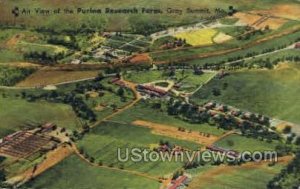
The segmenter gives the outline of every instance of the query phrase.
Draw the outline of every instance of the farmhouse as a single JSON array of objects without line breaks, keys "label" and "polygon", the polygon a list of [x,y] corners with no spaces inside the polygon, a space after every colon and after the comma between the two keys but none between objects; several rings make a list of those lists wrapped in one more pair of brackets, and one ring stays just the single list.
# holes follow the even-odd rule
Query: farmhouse
[{"label": "farmhouse", "polygon": [[119,79],[121,78],[115,78],[110,81],[112,84],[115,84],[121,87],[125,87],[126,86],[124,82]]}]

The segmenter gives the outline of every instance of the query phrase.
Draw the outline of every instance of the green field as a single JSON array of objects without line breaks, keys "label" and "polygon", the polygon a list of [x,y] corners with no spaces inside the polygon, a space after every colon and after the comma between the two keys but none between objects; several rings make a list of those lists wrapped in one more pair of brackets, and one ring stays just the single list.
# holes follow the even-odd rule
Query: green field
[{"label": "green field", "polygon": [[178,70],[176,71],[174,76],[169,76],[169,72],[167,71],[154,70],[152,71],[137,71],[124,74],[124,78],[127,80],[132,81],[132,82],[141,84],[143,83],[147,83],[159,80],[172,80],[177,83],[180,84],[180,88],[177,90],[181,91],[192,92],[205,83],[216,74],[214,73],[204,73],[201,75],[197,75],[193,74],[193,70]]},{"label": "green field", "polygon": [[26,124],[32,124],[48,122],[52,122],[56,124],[60,127],[64,127],[70,129],[75,129],[80,128],[81,124],[77,119],[71,107],[66,105],[60,104],[51,103],[43,102],[28,102],[25,100],[8,97],[4,98],[1,95],[0,100],[0,104],[1,110],[0,108],[1,125],[0,136],[1,138],[6,135],[25,128]]},{"label": "green field", "polygon": [[[3,28],[0,32],[0,62],[10,62],[25,61],[23,56],[25,53],[36,52],[40,53],[45,52],[50,55],[53,55],[59,53],[67,53],[69,49],[61,45],[47,44],[47,39],[51,36],[45,33],[41,33],[36,31],[21,29],[11,29]],[[56,36],[55,34],[51,37]]]},{"label": "green field", "polygon": [[[299,86],[300,76],[300,64],[284,64],[277,69],[271,70],[253,70],[233,72],[228,76],[222,79],[214,79],[206,85],[193,96],[192,100],[198,103],[202,103],[208,100],[214,100],[243,109],[262,114],[297,123],[300,123],[300,103],[299,94],[300,90]],[[215,97],[212,92],[214,88],[220,90],[221,95]],[[225,82],[228,87],[224,89]]]},{"label": "green field", "polygon": [[[261,165],[254,168],[248,167],[230,167],[226,169],[220,171],[214,174],[210,174],[210,178],[203,178],[207,172],[213,171],[215,169],[219,169],[216,167],[207,167],[207,166],[199,168],[191,172],[195,176],[190,185],[189,189],[207,188],[209,189],[232,188],[242,188],[246,189],[261,188],[266,188],[267,183],[277,174],[278,174],[283,167],[283,164],[277,164],[274,166],[270,167],[266,165]],[[201,170],[204,169],[205,171]]]},{"label": "green field", "polygon": [[148,149],[152,150],[152,146],[158,145],[161,140],[166,141],[173,145],[178,145],[183,147],[187,149],[196,150],[201,146],[195,143],[178,140],[168,137],[151,134],[151,131],[148,129],[121,123],[107,122],[99,125],[95,128],[88,134],[82,139],[78,141],[79,148],[84,150],[84,152],[95,159],[95,162],[99,162],[101,161],[104,165],[109,166],[118,167],[123,166],[127,170],[133,170],[146,173],[154,176],[158,175],[163,176],[163,175],[173,173],[177,169],[181,168],[183,164],[182,162],[164,162],[160,161],[156,162],[151,162],[143,161],[138,163],[130,160],[126,162],[117,161],[119,160],[117,155],[118,147],[121,151],[122,157],[124,157],[126,148],[130,150],[134,148],[144,149]]},{"label": "green field", "polygon": [[235,150],[239,152],[246,151],[267,151],[274,150],[276,145],[279,143],[277,142],[275,142],[269,143],[265,141],[261,141],[257,139],[251,138],[247,138],[244,136],[237,135],[233,134],[234,135],[230,135],[216,142],[215,145],[223,148]]},{"label": "green field", "polygon": [[151,189],[155,189],[159,188],[159,182],[151,180],[141,177],[136,176],[116,170],[111,170],[103,168],[95,167],[90,166],[74,155],[69,157],[60,163],[27,184],[27,187],[33,188],[54,189],[64,189],[68,188],[77,189],[95,189],[93,188],[104,189],[112,188],[119,189],[129,188],[132,189],[139,189],[144,188]]},{"label": "green field", "polygon": [[118,121],[126,123],[130,123],[136,120],[143,120],[158,123],[164,124],[176,127],[182,127],[188,130],[198,131],[200,132],[209,133],[215,135],[222,135],[225,131],[214,126],[211,126],[207,124],[194,124],[186,122],[172,116],[169,116],[166,112],[162,112],[157,110],[152,109],[150,105],[145,102],[142,102],[125,111],[117,115],[112,118],[113,121]]}]

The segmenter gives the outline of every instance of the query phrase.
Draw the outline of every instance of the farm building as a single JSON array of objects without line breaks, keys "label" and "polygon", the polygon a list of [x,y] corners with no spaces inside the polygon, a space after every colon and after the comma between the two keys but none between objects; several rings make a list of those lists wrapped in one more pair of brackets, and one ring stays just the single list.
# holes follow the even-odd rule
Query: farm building
[{"label": "farm building", "polygon": [[138,91],[143,92],[150,95],[150,96],[163,97],[167,95],[167,91],[157,88],[153,86],[147,85],[138,85],[137,88]]},{"label": "farm building", "polygon": [[82,63],[81,60],[77,59],[75,59],[71,61],[71,64],[81,64]]},{"label": "farm building", "polygon": [[300,43],[296,43],[295,46],[296,49],[300,49]]},{"label": "farm building", "polygon": [[119,79],[121,78],[115,78],[110,81],[113,85],[114,84],[117,85],[121,87],[125,87],[126,86],[124,82]]},{"label": "farm building", "polygon": [[188,182],[189,182],[189,178],[185,175],[183,175],[179,177],[175,180],[171,181],[170,186],[169,185],[168,189],[179,189],[183,187],[181,186],[187,186]]},{"label": "farm building", "polygon": [[42,124],[41,128],[43,132],[48,132],[54,130],[55,130],[56,126],[55,124],[51,123],[47,123],[43,125]]}]

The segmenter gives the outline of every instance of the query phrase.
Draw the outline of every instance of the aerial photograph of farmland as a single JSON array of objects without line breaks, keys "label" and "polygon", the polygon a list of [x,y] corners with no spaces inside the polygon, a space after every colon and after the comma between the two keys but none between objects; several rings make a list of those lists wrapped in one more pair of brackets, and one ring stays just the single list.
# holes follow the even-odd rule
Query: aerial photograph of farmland
[{"label": "aerial photograph of farmland", "polygon": [[0,0],[0,188],[7,189],[295,189],[300,189],[300,0],[107,0]]}]

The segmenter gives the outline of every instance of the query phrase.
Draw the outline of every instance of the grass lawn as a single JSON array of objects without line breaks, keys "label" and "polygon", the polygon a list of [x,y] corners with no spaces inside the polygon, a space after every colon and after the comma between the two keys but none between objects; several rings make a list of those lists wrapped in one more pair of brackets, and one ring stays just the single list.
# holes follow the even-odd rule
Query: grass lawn
[{"label": "grass lawn", "polygon": [[125,150],[128,149],[130,150],[134,148],[145,149],[152,149],[152,145],[159,145],[160,140],[167,141],[171,144],[181,146],[193,150],[199,149],[200,147],[198,144],[175,139],[168,137],[157,135],[152,134],[150,130],[146,128],[137,127],[127,124],[117,123],[111,122],[107,122],[100,125],[95,128],[88,134],[82,139],[78,142],[78,146],[83,149],[85,153],[91,157],[95,157],[95,162],[103,161],[101,162],[105,165],[112,165],[115,167],[125,166],[123,167],[128,170],[133,170],[150,174],[154,176],[159,175],[163,176],[163,175],[172,173],[176,170],[182,167],[183,163],[181,162],[164,162],[160,161],[156,162],[151,162],[143,161],[138,163],[130,160],[126,162],[122,162],[118,160],[117,152],[119,147],[121,151],[122,157],[125,155]]},{"label": "grass lawn", "polygon": [[201,75],[195,75],[192,70],[187,70],[181,71],[183,70],[178,70],[175,72],[175,76],[171,77],[169,77],[167,71],[154,70],[152,71],[143,71],[127,73],[124,75],[124,79],[127,80],[132,81],[132,82],[141,84],[143,83],[147,83],[159,80],[173,80],[178,83],[182,86],[177,90],[181,91],[192,92],[205,83],[216,74],[214,73],[204,73]]},{"label": "grass lawn", "polygon": [[153,109],[147,104],[142,102],[125,111],[120,114],[117,115],[112,118],[113,121],[118,121],[128,123],[130,123],[136,120],[143,120],[158,123],[165,124],[176,127],[181,127],[195,131],[196,131],[213,134],[214,135],[222,135],[225,131],[216,127],[208,125],[209,124],[193,124],[183,121],[172,116],[170,116],[165,112],[161,112]]},{"label": "grass lawn", "polygon": [[162,71],[159,71],[156,70],[152,71],[138,71],[127,73],[124,75],[124,79],[127,80],[132,81],[132,82],[141,84],[143,83],[147,83],[158,80],[166,79],[168,77],[163,76],[163,75]]},{"label": "grass lawn", "polygon": [[[271,70],[259,70],[234,72],[222,79],[215,79],[211,81],[197,92],[193,97],[192,100],[199,103],[209,100],[214,100],[254,112],[297,123],[300,124],[300,101],[299,96],[300,92],[300,88],[299,84],[300,80],[300,64],[294,64],[281,64],[277,69]],[[213,88],[221,89],[221,95],[215,97],[212,92]],[[227,83],[228,87],[224,90],[224,84]]]},{"label": "grass lawn", "polygon": [[247,138],[247,137],[234,134],[232,135],[230,135],[222,139],[215,143],[216,146],[222,147],[228,149],[236,150],[240,152],[245,151],[261,151],[274,150],[275,146],[279,143],[275,141],[274,141],[271,143],[269,143],[265,141],[261,141],[257,139],[251,138]]},{"label": "grass lawn", "polygon": [[[232,188],[243,188],[247,189],[258,188],[266,188],[267,183],[277,174],[278,174],[283,167],[283,164],[277,164],[274,166],[270,167],[266,164],[253,167],[234,166],[225,168],[223,170],[218,167],[212,167],[206,168],[206,166],[200,168],[201,174],[195,176],[192,181],[189,185],[189,189],[207,188],[209,189]],[[202,169],[206,169],[204,173],[202,173]],[[216,170],[219,169],[219,171]]]},{"label": "grass lawn", "polygon": [[67,188],[78,189],[92,189],[96,188],[103,189],[111,188],[118,189],[122,189],[126,188],[135,189],[145,188],[150,189],[155,189],[159,188],[159,183],[155,181],[125,173],[120,172],[117,170],[112,170],[96,167],[90,166],[74,155],[69,157],[57,165],[41,175],[35,179],[31,182],[27,184],[27,187],[33,188],[56,189],[63,189]]},{"label": "grass lawn", "polygon": [[235,24],[238,20],[237,18],[228,17],[226,18],[221,19],[218,21],[222,24],[227,25],[231,25]]},{"label": "grass lawn", "polygon": [[80,124],[75,115],[71,107],[67,105],[51,103],[43,102],[28,102],[25,100],[12,98],[8,97],[6,98],[0,97],[0,108],[1,106],[0,113],[1,123],[0,136],[1,138],[6,135],[14,132],[23,128],[27,123],[31,123],[52,122],[57,124],[58,126],[67,128],[72,130],[80,127]]},{"label": "grass lawn", "polygon": [[15,52],[12,50],[4,49],[0,49],[0,63],[2,62],[6,63],[7,62],[11,62],[22,61],[23,59],[23,58],[22,54]]}]

